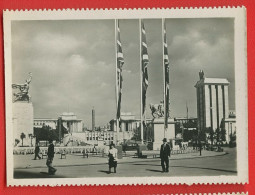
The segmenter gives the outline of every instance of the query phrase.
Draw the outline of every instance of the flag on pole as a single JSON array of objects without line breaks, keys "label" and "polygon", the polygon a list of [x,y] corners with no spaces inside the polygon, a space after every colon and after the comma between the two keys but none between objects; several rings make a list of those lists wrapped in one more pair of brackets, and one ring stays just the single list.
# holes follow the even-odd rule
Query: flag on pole
[{"label": "flag on pole", "polygon": [[188,120],[188,105],[186,100],[186,106],[187,118]]},{"label": "flag on pole", "polygon": [[119,22],[118,20],[116,21],[117,25],[116,30],[117,30],[116,35],[117,35],[116,40],[116,47],[117,56],[116,54],[117,60],[116,58],[117,62],[117,83],[116,81],[117,87],[117,120],[120,121],[121,105],[122,87],[122,80],[123,82],[122,73],[122,67],[124,64],[124,60],[123,56],[122,47],[120,39],[120,33]]},{"label": "flag on pole", "polygon": [[149,61],[148,56],[147,45],[146,38],[146,34],[144,24],[142,20],[141,21],[141,66],[142,84],[142,117],[143,121],[145,119],[146,101],[146,94],[148,86],[148,72],[147,68]]},{"label": "flag on pole", "polygon": [[169,79],[169,64],[168,49],[166,35],[166,28],[165,21],[163,18],[163,53],[164,73],[165,73],[164,77],[165,95],[164,99],[165,111],[165,120],[164,125],[165,123],[165,128],[168,128],[169,109],[169,90],[170,86]]}]

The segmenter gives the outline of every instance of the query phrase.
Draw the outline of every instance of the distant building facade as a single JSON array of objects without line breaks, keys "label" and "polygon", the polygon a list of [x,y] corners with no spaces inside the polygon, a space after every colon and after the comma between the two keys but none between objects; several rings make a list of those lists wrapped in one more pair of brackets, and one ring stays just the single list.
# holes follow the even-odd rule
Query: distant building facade
[{"label": "distant building facade", "polygon": [[198,126],[198,130],[203,130],[208,127],[210,127],[214,130],[218,128],[220,128],[220,126],[222,119],[224,119],[228,118],[229,112],[229,111],[228,88],[229,84],[228,80],[224,78],[205,78],[202,71],[201,73],[200,71],[200,80],[196,83],[195,88],[196,86],[197,100],[197,110]]},{"label": "distant building facade", "polygon": [[52,129],[56,129],[57,123],[57,119],[45,118],[34,118],[34,127],[37,128],[42,128],[44,126],[48,126]]},{"label": "distant building facade", "polygon": [[69,112],[65,112],[59,117],[61,117],[63,125],[68,131],[69,133],[82,132],[83,130],[83,123],[81,119],[77,119],[77,115],[73,114],[75,113]]},{"label": "distant building facade", "polygon": [[[120,123],[119,136],[118,138],[120,142],[123,142],[125,140],[129,140],[134,136],[135,132],[139,128],[140,124],[140,119],[136,119],[134,115],[132,113],[128,112],[129,113],[121,113],[120,119]],[[110,123],[110,130],[114,132],[116,132],[116,119],[112,119],[109,123]]]},{"label": "distant building facade", "polygon": [[226,129],[226,141],[228,144],[231,139],[231,135],[232,137],[236,132],[236,128],[235,124],[236,122],[235,115],[235,111],[229,111],[229,105],[228,88],[230,83],[227,79],[223,78],[208,78],[204,77],[203,71],[199,72],[200,79],[195,86],[197,94],[197,108],[198,126],[198,130],[200,131],[210,127],[215,131],[217,129]]},{"label": "distant building facade", "polygon": [[[175,117],[174,119],[176,122],[176,124],[180,124],[181,127],[185,126],[183,125],[188,123],[197,124],[197,118],[193,117],[188,117],[190,118],[184,117]],[[194,126],[194,128],[198,127],[196,126],[198,125]]]},{"label": "distant building facade", "polygon": [[116,141],[116,132],[110,131],[96,131],[86,130],[83,132],[78,132],[70,134],[66,137],[64,141],[65,145],[71,140],[72,141],[70,145],[73,145],[73,143],[80,143],[82,142],[91,145],[101,145],[105,144],[108,145],[113,142],[114,144]]},{"label": "distant building facade", "polygon": [[176,117],[174,118],[175,124],[175,128],[176,138],[183,138],[184,130],[188,130],[190,131],[197,130],[197,118],[193,117]]},{"label": "distant building facade", "polygon": [[235,111],[231,111],[233,110],[229,111],[229,118],[226,118],[222,120],[222,124],[221,125],[226,131],[226,140],[228,144],[231,139],[231,137],[237,136],[236,135],[236,118]]},{"label": "distant building facade", "polygon": [[[61,114],[60,117],[62,120],[63,126],[67,129],[69,133],[82,132],[83,130],[83,122],[81,119],[77,119],[77,115],[71,112],[65,112]],[[45,126],[49,126],[52,129],[56,129],[57,125],[57,120],[59,119],[43,118],[35,118],[34,121],[34,127],[39,128],[40,128],[45,125]]]}]

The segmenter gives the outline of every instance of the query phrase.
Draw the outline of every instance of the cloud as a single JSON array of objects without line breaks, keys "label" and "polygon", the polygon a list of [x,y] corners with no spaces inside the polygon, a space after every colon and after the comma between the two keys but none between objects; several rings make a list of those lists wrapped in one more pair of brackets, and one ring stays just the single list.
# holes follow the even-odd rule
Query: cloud
[{"label": "cloud", "polygon": [[[80,43],[73,37],[69,35],[65,35],[60,33],[56,33],[42,32],[35,36],[34,40],[31,40],[37,50],[37,52],[41,53],[45,55],[50,53],[53,55],[65,54],[72,51],[78,47]],[[84,41],[83,44],[86,44]]]},{"label": "cloud", "polygon": [[[33,77],[30,90],[34,106],[35,117],[50,117],[55,118],[63,112],[68,110],[76,113],[84,122],[86,126],[91,126],[91,110],[94,105],[96,112],[96,125],[104,125],[116,116],[115,80],[116,74],[114,20],[74,20],[72,21],[17,21],[12,24],[12,41],[13,83],[24,83],[29,71],[33,72]],[[228,78],[231,82],[229,93],[230,101],[230,108],[234,110],[234,38],[233,19],[166,19],[167,35],[169,56],[171,65],[170,70],[170,92],[172,116],[186,116],[185,104],[188,100],[190,116],[196,116],[196,95],[194,85],[198,79],[198,70],[203,69],[206,76]],[[140,82],[139,29],[138,20],[120,20],[121,40],[124,54],[123,81],[122,112],[133,112],[139,119],[140,111]],[[149,85],[147,93],[147,113],[150,118],[149,104],[159,102],[163,97],[162,43],[161,20],[157,19],[144,19],[148,47],[149,59],[148,69],[149,73]]]}]

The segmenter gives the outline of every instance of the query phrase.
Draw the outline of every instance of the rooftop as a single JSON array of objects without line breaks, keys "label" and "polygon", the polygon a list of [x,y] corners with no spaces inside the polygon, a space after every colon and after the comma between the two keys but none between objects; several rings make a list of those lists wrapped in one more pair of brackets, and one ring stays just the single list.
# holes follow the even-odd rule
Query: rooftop
[{"label": "rooftop", "polygon": [[196,87],[199,85],[203,85],[207,84],[207,85],[211,84],[216,85],[214,84],[218,85],[216,84],[223,85],[229,85],[229,81],[225,78],[204,78],[198,81],[197,82],[195,86]]}]

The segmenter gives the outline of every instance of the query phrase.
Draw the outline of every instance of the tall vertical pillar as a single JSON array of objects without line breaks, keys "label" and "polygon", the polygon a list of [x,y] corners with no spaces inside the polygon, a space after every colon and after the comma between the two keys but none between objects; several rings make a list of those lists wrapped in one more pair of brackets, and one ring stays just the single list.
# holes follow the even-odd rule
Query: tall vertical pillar
[{"label": "tall vertical pillar", "polygon": [[216,108],[217,110],[216,106],[217,108],[216,95],[216,90],[215,85],[212,85],[211,89],[212,93],[212,113],[213,123],[212,127],[213,125],[213,129],[214,131],[216,127],[217,129],[217,112]]},{"label": "tall vertical pillar", "polygon": [[200,96],[199,87],[196,88],[197,94],[197,110],[198,124],[198,128],[199,132],[201,129],[201,125],[200,120],[201,122],[200,117],[201,115],[200,110]]},{"label": "tall vertical pillar", "polygon": [[61,130],[62,126],[62,120],[60,116],[58,119],[58,124],[59,136],[59,140],[60,144],[61,142],[62,134],[61,136],[62,132],[62,128]]},{"label": "tall vertical pillar", "polygon": [[204,87],[205,97],[205,123],[206,123],[205,127],[207,126],[211,126],[211,122],[210,118],[211,120],[210,109],[210,98],[211,100],[210,95],[211,95],[210,90],[209,88],[211,87],[209,85],[205,85]]},{"label": "tall vertical pillar", "polygon": [[199,89],[200,103],[199,101],[200,105],[200,130],[203,130],[204,126],[204,105],[203,107],[204,102],[203,93],[203,86],[198,87],[201,89]]},{"label": "tall vertical pillar", "polygon": [[93,106],[92,113],[92,131],[96,130],[95,129],[95,111]]},{"label": "tall vertical pillar", "polygon": [[210,104],[210,123],[209,128],[210,126],[213,130],[213,114],[212,99],[212,89],[210,84],[209,86],[209,90]]},{"label": "tall vertical pillar", "polygon": [[228,92],[228,87],[226,84],[224,87],[224,91],[225,97],[224,95],[225,99],[225,118],[228,118],[229,116],[229,107]]},{"label": "tall vertical pillar", "polygon": [[215,85],[216,95],[216,113],[217,119],[216,117],[217,121],[217,128],[219,128],[219,104],[218,91],[218,87],[219,86]]},{"label": "tall vertical pillar", "polygon": [[223,102],[222,93],[222,89],[220,85],[216,86],[218,87],[218,102],[219,116],[219,125],[220,127],[223,117]]}]

